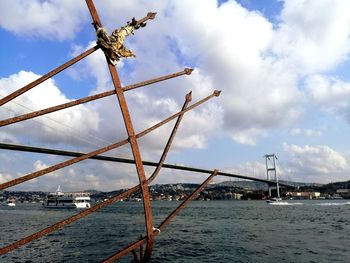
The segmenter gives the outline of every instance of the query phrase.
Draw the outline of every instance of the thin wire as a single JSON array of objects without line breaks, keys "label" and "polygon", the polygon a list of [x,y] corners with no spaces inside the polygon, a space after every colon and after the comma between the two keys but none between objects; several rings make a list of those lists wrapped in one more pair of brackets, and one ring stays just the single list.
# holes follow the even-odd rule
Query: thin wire
[{"label": "thin wire", "polygon": [[[103,145],[95,143],[94,143],[90,141],[86,135],[90,136],[92,138],[96,139],[100,141],[108,144],[112,144],[112,142],[106,140],[91,134],[87,132],[85,132],[85,139],[83,139],[81,135],[81,131],[78,130],[68,125],[62,123],[50,117],[46,116],[41,116],[47,119],[72,131],[80,136],[76,136],[72,134],[68,134],[72,137],[78,139],[78,140],[100,148]],[[34,111],[34,110],[20,103],[13,101],[10,102],[13,103],[25,109],[32,111]],[[55,130],[55,128],[47,124],[41,122],[35,119],[32,120],[41,125],[52,129]],[[11,109],[4,106],[0,107],[3,108],[16,114],[21,114],[21,113],[12,109]],[[125,157],[129,157],[130,156],[124,153],[118,153]],[[38,108],[39,107],[32,102],[31,103],[34,107]],[[0,95],[0,97],[5,97],[1,95]]]}]

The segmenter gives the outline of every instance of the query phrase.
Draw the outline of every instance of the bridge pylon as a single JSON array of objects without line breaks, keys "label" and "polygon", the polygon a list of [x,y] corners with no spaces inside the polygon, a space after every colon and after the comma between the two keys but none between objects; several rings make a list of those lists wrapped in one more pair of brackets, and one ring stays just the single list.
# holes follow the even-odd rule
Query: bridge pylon
[{"label": "bridge pylon", "polygon": [[[266,168],[267,180],[270,181],[270,175],[275,178],[276,185],[277,197],[279,197],[280,196],[279,189],[278,177],[277,172],[277,168],[276,163],[277,157],[274,153],[272,154],[267,154],[264,156],[266,160]],[[268,188],[269,197],[271,197],[271,187],[269,183]]]}]

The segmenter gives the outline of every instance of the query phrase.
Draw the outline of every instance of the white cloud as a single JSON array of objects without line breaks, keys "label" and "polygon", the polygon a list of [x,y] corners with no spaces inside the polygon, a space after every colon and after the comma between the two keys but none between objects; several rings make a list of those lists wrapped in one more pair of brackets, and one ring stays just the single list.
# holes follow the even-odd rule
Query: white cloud
[{"label": "white cloud", "polygon": [[237,131],[232,134],[232,139],[242,144],[254,146],[255,144],[256,146],[257,138],[262,138],[260,137],[266,136],[266,132],[264,129],[254,128],[247,128],[241,131]]},{"label": "white cloud", "polygon": [[37,171],[38,171],[48,168],[49,166],[41,161],[42,160],[39,160],[35,161],[33,165],[36,172]]},{"label": "white cloud", "polygon": [[[127,44],[137,55],[137,60],[129,60],[132,69],[128,76],[128,83],[134,81],[172,72],[177,68],[183,68],[189,61],[199,67],[191,76],[182,78],[147,90],[149,101],[157,101],[170,97],[178,103],[185,93],[190,89],[200,96],[205,96],[215,89],[223,90],[222,96],[215,102],[222,106],[224,119],[217,115],[218,121],[206,122],[206,127],[211,127],[210,132],[206,133],[207,138],[213,131],[224,130],[232,138],[240,143],[254,145],[259,138],[265,135],[268,129],[282,125],[297,119],[301,111],[302,94],[296,89],[297,75],[285,70],[285,65],[281,63],[273,56],[269,56],[269,49],[273,35],[273,25],[259,13],[248,11],[233,1],[218,6],[215,0],[207,1],[170,1],[166,4],[162,3],[153,4],[148,9],[158,11],[155,21],[150,21],[145,29],[135,32],[135,37],[131,37]],[[140,17],[144,15],[144,2],[135,1],[133,5],[127,4],[100,2],[96,5],[103,15],[108,26],[115,17],[110,14],[119,13]],[[225,124],[219,128],[218,124]]]},{"label": "white cloud", "polygon": [[313,75],[308,78],[306,82],[306,88],[311,100],[318,106],[322,108],[332,112],[346,119],[349,124],[350,122],[350,83],[334,78],[329,77],[320,75]]},{"label": "white cloud", "polygon": [[284,0],[284,5],[280,17],[280,23],[278,28],[274,34],[273,51],[279,56],[289,65],[290,69],[297,71],[301,75],[330,70],[346,59],[350,48],[350,2],[339,0],[316,0],[312,1],[298,0]]},{"label": "white cloud", "polygon": [[[87,57],[82,61],[78,64],[74,65],[74,66],[67,69],[68,74],[74,79],[79,80],[88,76],[93,77],[97,80],[96,87],[89,87],[91,88],[95,88],[95,93],[113,89],[110,75],[106,61],[105,56],[101,49],[99,49]],[[71,56],[74,57],[79,55],[85,51],[95,46],[97,41],[90,41],[85,47],[78,45],[73,45],[73,50]],[[118,62],[118,68],[121,68],[123,65],[123,61]]]},{"label": "white cloud", "polygon": [[6,132],[2,131],[4,132],[0,132],[0,141],[4,143],[16,143],[17,141],[17,140],[16,136],[15,136],[9,132]]},{"label": "white cloud", "polygon": [[267,129],[285,124],[286,119],[291,122],[297,118],[300,113],[300,102],[302,98],[300,92],[296,89],[297,77],[293,72],[286,71],[284,66],[273,56],[269,56],[269,47],[273,38],[273,25],[259,13],[248,11],[232,1],[225,3],[218,7],[215,1],[196,2],[196,1],[186,2],[181,1],[174,3],[173,17],[179,22],[172,33],[176,39],[183,56],[198,60],[203,76],[210,76],[211,85],[223,90],[222,98],[220,100],[224,110],[224,128],[234,140],[240,143],[254,145],[259,137],[266,135]]},{"label": "white cloud", "polygon": [[341,154],[328,146],[324,145],[311,146],[307,145],[304,146],[292,145],[284,143],[283,146],[284,151],[288,153],[289,156],[289,160],[285,162],[286,168],[294,182],[297,181],[319,182],[326,183],[332,181],[346,180],[348,177],[349,167],[347,159]]},{"label": "white cloud", "polygon": [[[202,83],[205,78],[201,76],[198,69],[190,76],[168,81],[158,85],[150,86],[131,91],[126,93],[126,97],[129,109],[134,125],[135,131],[139,132],[157,123],[181,110],[181,106],[185,99],[185,94],[192,88],[196,89],[193,95],[193,103],[209,95],[213,92],[213,88],[209,88],[206,82]],[[213,131],[218,132],[218,127],[222,126],[222,107],[212,103],[206,103],[185,115],[178,134],[174,143],[174,148],[202,148],[206,146],[207,138]],[[88,104],[100,115],[99,124],[99,137],[104,137],[108,142],[113,142],[117,139],[124,139],[127,137],[116,96],[115,96]],[[90,56],[83,63],[83,68],[77,69],[85,72],[89,72],[96,80],[96,88],[90,93],[95,93],[111,89],[114,89],[112,85],[104,56],[101,53],[94,56]],[[174,122],[156,130],[144,137],[141,141],[142,147],[147,149],[147,151],[154,150],[159,153],[164,147]],[[121,80],[123,86],[155,77],[161,76],[161,73],[150,72],[146,65],[140,65],[140,70],[141,74],[128,74],[124,84],[122,77]],[[121,66],[118,62],[118,68],[120,75],[124,74],[122,61]],[[152,153],[146,151],[144,155],[152,157]],[[162,74],[168,74],[179,70],[177,66],[177,70],[169,71]],[[77,47],[77,54],[85,48]],[[144,72],[149,72],[148,76]],[[186,89],[181,88],[184,85]],[[166,85],[171,82],[170,86]],[[145,66],[145,70],[141,69]]]},{"label": "white cloud", "polygon": [[[224,170],[234,174],[239,174],[251,177],[254,177],[263,179],[267,179],[266,174],[266,164],[261,161],[251,161],[240,164],[239,164],[227,169]],[[223,180],[227,180],[227,177],[224,177]]]},{"label": "white cloud", "polygon": [[29,1],[23,0],[14,0],[12,1],[0,0],[0,26],[5,29],[23,37],[39,37],[59,40],[72,39],[80,28],[83,23],[88,19],[87,15],[86,8],[80,1],[60,0],[48,0],[44,1],[40,0]]},{"label": "white cloud", "polygon": [[0,183],[4,183],[11,180],[12,179],[13,179],[11,175],[8,173],[0,173]]},{"label": "white cloud", "polygon": [[[97,130],[99,126],[99,114],[83,105],[80,105],[75,107],[44,116],[3,127],[0,132],[0,136],[12,140],[15,135],[17,140],[21,142],[20,138],[25,138],[26,143],[28,143],[28,138],[43,143],[50,143],[54,144],[65,143],[70,143],[78,145],[86,144],[89,139],[84,139],[89,133]],[[18,97],[12,101],[2,106],[0,114],[1,119],[5,119],[11,117],[16,116],[36,110],[42,109],[71,101],[58,89],[53,80],[49,79],[26,93]],[[40,77],[41,76],[31,72],[21,71],[19,73],[0,79],[0,96],[5,96]]]},{"label": "white cloud", "polygon": [[307,137],[320,136],[322,135],[322,131],[318,130],[310,129],[297,128],[293,128],[290,132],[291,135],[294,136],[302,135]]}]

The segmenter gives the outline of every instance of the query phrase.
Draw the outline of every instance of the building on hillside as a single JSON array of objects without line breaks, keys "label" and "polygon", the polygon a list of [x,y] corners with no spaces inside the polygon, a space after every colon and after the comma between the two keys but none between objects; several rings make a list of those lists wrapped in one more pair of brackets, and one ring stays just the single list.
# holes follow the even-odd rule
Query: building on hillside
[{"label": "building on hillside", "polygon": [[287,191],[286,196],[291,198],[294,199],[316,199],[320,198],[320,192],[288,192]]},{"label": "building on hillside", "polygon": [[233,193],[233,199],[238,200],[240,200],[242,196],[242,194],[238,193]]},{"label": "building on hillside", "polygon": [[336,192],[337,194],[344,198],[350,199],[350,189],[337,189]]}]

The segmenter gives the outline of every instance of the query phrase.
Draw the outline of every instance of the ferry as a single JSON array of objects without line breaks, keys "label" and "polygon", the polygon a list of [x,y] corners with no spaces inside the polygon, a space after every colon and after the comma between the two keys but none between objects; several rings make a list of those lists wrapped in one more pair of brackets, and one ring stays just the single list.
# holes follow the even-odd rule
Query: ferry
[{"label": "ferry", "polygon": [[89,202],[90,201],[90,197],[88,193],[64,193],[58,185],[58,189],[54,192],[49,193],[46,199],[43,203],[43,207],[47,208],[64,209],[72,209],[79,208],[77,209],[86,208],[90,208],[91,206]]}]

